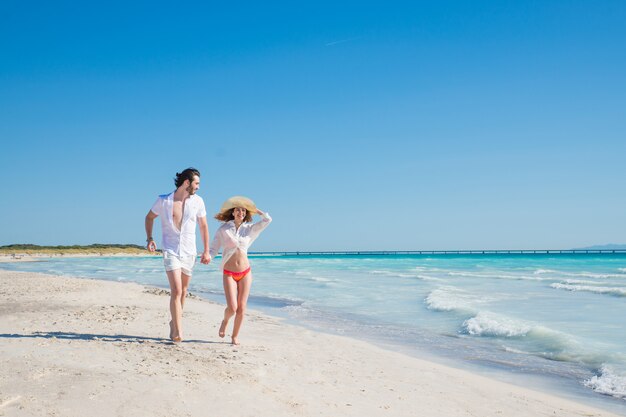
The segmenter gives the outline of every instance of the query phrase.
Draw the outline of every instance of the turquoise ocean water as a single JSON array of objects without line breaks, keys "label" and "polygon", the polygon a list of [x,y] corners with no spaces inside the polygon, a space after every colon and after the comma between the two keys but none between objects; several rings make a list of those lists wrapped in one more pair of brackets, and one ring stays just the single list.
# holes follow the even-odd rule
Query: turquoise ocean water
[{"label": "turquoise ocean water", "polygon": [[[387,255],[251,256],[254,278],[250,306],[313,328],[365,339],[418,356],[428,355],[487,372],[497,372],[514,382],[538,384],[564,391],[572,397],[579,396],[626,415],[626,254],[493,254],[473,255]],[[105,258],[54,258],[42,262],[0,263],[0,268],[110,280],[129,281],[163,287],[167,284],[160,257]],[[193,293],[215,301],[224,302],[218,259],[208,266],[197,264],[190,289]]]}]

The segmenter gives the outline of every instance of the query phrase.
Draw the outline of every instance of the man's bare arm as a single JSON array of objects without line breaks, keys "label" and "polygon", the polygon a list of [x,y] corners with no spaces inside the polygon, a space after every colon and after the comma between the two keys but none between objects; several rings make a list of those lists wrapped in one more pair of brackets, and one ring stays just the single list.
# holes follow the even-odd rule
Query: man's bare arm
[{"label": "man's bare arm", "polygon": [[200,232],[204,247],[203,253],[201,257],[201,263],[206,264],[210,263],[211,257],[209,253],[210,247],[209,238],[210,240],[208,225],[206,217],[199,217],[198,220]]},{"label": "man's bare arm", "polygon": [[145,229],[147,238],[146,240],[147,244],[146,246],[149,251],[153,253],[157,250],[156,244],[153,239],[152,235],[154,219],[159,216],[150,210],[145,218]]}]

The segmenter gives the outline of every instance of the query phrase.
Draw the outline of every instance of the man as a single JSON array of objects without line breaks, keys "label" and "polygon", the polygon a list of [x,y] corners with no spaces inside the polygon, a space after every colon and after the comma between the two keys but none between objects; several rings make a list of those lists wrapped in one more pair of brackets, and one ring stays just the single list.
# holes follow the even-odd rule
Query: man
[{"label": "man", "polygon": [[162,247],[164,263],[171,290],[170,303],[171,320],[170,325],[170,339],[177,343],[182,341],[182,311],[188,287],[197,255],[196,246],[196,224],[199,225],[204,248],[201,258],[201,264],[208,264],[211,260],[209,253],[209,233],[205,206],[202,198],[196,194],[200,185],[200,172],[192,167],[176,174],[175,180],[176,190],[169,194],[160,195],[145,218],[145,228],[147,236],[147,249],[154,254],[157,245],[151,236],[155,217],[161,216],[162,232]]}]

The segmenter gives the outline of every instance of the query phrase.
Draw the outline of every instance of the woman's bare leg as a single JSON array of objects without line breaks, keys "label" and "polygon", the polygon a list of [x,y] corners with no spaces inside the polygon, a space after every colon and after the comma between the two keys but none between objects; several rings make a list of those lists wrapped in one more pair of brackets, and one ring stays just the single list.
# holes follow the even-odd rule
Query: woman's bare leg
[{"label": "woman's bare leg", "polygon": [[235,313],[238,307],[237,302],[237,284],[231,276],[227,275],[223,275],[223,284],[226,301],[227,306],[224,312],[224,317],[221,323],[219,331],[219,337],[223,338],[225,336],[226,328],[230,319]]},{"label": "woman's bare leg", "polygon": [[248,273],[244,278],[237,282],[237,306],[235,318],[232,335],[232,345],[239,345],[238,336],[239,332],[243,321],[251,286],[252,280],[252,274]]}]

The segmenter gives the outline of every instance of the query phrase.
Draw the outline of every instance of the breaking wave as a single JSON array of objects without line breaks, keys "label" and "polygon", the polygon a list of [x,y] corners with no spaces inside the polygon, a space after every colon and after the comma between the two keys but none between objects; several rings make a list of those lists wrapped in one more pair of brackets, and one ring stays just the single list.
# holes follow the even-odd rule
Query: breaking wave
[{"label": "breaking wave", "polygon": [[600,370],[599,375],[595,375],[589,379],[584,381],[583,384],[588,387],[599,393],[621,399],[626,399],[626,376],[618,374],[611,366],[603,365]]},{"label": "breaking wave", "polygon": [[463,324],[463,328],[466,333],[475,336],[515,337],[519,337],[527,335],[533,329],[533,325],[524,321],[518,320],[488,312],[480,312],[475,316],[467,320]]},{"label": "breaking wave", "polygon": [[549,287],[575,292],[580,291],[584,292],[588,292],[600,294],[604,294],[622,297],[626,297],[626,288],[614,287],[607,287],[587,285],[578,285],[559,283],[553,283]]}]

